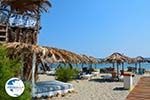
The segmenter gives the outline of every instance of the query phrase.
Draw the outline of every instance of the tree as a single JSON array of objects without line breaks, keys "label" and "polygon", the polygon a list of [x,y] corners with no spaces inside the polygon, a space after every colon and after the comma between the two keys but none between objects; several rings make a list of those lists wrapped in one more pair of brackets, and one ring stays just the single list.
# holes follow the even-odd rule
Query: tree
[{"label": "tree", "polygon": [[6,48],[0,45],[0,98],[3,100],[29,100],[31,99],[31,95],[29,91],[30,91],[30,87],[29,83],[25,82],[25,91],[22,96],[18,97],[19,98],[15,98],[8,96],[8,95],[5,91],[5,84],[7,81],[9,79],[13,77],[19,77],[20,71],[21,68],[19,67],[21,66],[20,61],[19,59],[11,59],[8,57],[7,50]]}]

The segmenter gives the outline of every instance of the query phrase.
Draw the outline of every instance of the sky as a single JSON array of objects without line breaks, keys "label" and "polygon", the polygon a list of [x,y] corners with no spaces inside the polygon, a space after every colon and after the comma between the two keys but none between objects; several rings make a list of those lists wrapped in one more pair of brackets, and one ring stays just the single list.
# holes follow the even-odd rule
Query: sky
[{"label": "sky", "polygon": [[68,50],[80,54],[84,54],[101,58],[106,57],[115,52],[119,52],[132,57],[141,56],[146,57],[150,57],[150,14],[150,0],[51,0],[52,6],[48,13],[43,13],[42,15],[41,22],[42,28],[39,35],[39,44],[41,45],[59,48]]}]

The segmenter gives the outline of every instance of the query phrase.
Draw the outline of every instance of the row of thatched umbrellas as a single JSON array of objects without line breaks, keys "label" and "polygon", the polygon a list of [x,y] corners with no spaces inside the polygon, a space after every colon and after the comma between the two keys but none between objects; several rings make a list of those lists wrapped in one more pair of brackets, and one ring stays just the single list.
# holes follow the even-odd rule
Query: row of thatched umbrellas
[{"label": "row of thatched umbrellas", "polygon": [[[44,47],[35,45],[31,45],[23,43],[9,43],[5,44],[5,45],[8,49],[10,57],[16,57],[20,56],[23,60],[25,63],[24,62],[25,69],[29,73],[32,67],[32,55],[34,51],[37,56],[37,63],[42,65],[44,67],[45,64],[43,63],[60,63],[77,64],[99,64],[104,62],[105,63],[112,63],[113,67],[116,67],[114,66],[116,63],[117,67],[117,75],[119,75],[119,66],[121,63],[122,67],[122,71],[124,72],[124,62],[133,63],[135,63],[135,65],[139,64],[139,67],[141,67],[141,63],[143,62],[147,62],[149,61],[140,56],[136,58],[131,58],[119,53],[114,53],[111,55],[107,57],[103,60],[98,59],[94,57],[85,55],[81,55],[62,49],[61,49],[50,47]],[[28,76],[31,77],[31,76],[32,75]],[[24,74],[26,74],[25,72]]]},{"label": "row of thatched umbrellas", "polygon": [[33,52],[34,52],[38,55],[41,57],[39,58],[41,58],[49,63],[64,63],[79,64],[83,63],[87,64],[91,64],[100,63],[100,59],[99,61],[97,58],[90,56],[84,55],[80,55],[63,49],[61,49],[50,47],[43,47],[35,45],[31,45],[23,43],[19,43],[15,42],[17,43],[8,43],[4,45],[9,49],[9,54],[13,56],[21,56],[21,54],[24,55],[24,54],[27,55],[27,52],[29,54]]},{"label": "row of thatched umbrellas", "polygon": [[[15,58],[18,57],[22,59],[24,63],[23,64],[24,68],[24,72],[23,76],[25,76],[27,80],[31,79],[32,72],[31,74],[32,65],[33,53],[33,51],[36,55],[37,62],[36,66],[40,65],[39,64],[43,66],[44,71],[46,71],[46,64],[49,63],[49,64],[56,63],[60,63],[77,64],[91,64],[100,63],[100,61],[95,58],[91,56],[81,55],[75,53],[62,49],[55,48],[51,47],[44,47],[36,45],[32,45],[23,43],[12,42],[14,43],[8,43],[4,44],[8,50],[9,55],[11,58]],[[36,70],[37,72],[37,67]]]},{"label": "row of thatched umbrellas", "polygon": [[124,72],[124,63],[126,62],[130,63],[135,64],[136,70],[137,68],[137,64],[139,64],[139,68],[141,68],[141,63],[144,62],[150,62],[148,60],[140,56],[139,56],[135,58],[131,58],[119,53],[114,53],[108,57],[104,60],[104,62],[108,62],[113,64],[113,68],[114,67],[116,67],[114,65],[117,64],[117,75],[119,78],[119,65],[122,65],[122,75]]},{"label": "row of thatched umbrellas", "polygon": [[144,57],[139,56],[135,58],[131,58],[119,53],[114,53],[111,55],[107,57],[103,60],[98,59],[94,57],[85,55],[84,54],[80,55],[63,49],[61,49],[50,47],[43,47],[35,45],[26,44],[24,43],[19,43],[16,42],[12,43],[8,43],[4,45],[9,49],[9,53],[15,56],[16,55],[24,54],[25,52],[25,54],[31,52],[29,53],[35,52],[35,53],[40,55],[44,59],[50,63],[62,63],[60,62],[67,63],[78,64],[82,63],[89,64],[96,64],[104,62],[107,63],[107,62],[110,63],[114,64],[115,63],[122,64],[120,63],[126,62],[131,63],[144,62],[148,61],[147,62],[149,61],[143,58]]},{"label": "row of thatched umbrellas", "polygon": [[119,53],[114,53],[111,55],[107,57],[103,60],[98,59],[94,57],[85,55],[81,55],[62,49],[61,49],[50,47],[43,47],[35,45],[31,45],[23,43],[17,43],[13,42],[15,43],[9,43],[5,44],[6,46],[9,50],[10,55],[14,55],[13,56],[17,55],[26,54],[26,55],[30,53],[34,52],[38,55],[43,59],[50,63],[63,63],[80,64],[82,63],[87,64],[98,64],[103,62],[106,63],[112,63],[114,68],[114,63],[121,64],[125,62],[132,63],[139,63],[140,67],[142,62],[150,62],[144,58],[140,56],[139,56],[135,58],[131,58]]}]

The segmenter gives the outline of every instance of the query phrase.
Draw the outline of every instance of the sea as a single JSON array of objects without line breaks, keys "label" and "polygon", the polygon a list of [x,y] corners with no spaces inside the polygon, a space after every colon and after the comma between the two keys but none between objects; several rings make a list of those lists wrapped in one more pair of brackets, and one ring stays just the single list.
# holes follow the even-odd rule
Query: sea
[{"label": "sea", "polygon": [[[112,67],[112,64],[110,63],[106,64],[98,64],[97,63],[96,68],[101,68]],[[141,68],[145,68],[146,70],[150,71],[150,63],[141,63]],[[127,67],[135,67],[135,64],[132,64],[124,63],[124,68],[127,69]],[[138,69],[139,67],[139,65],[137,64]],[[120,67],[121,69],[121,64]]]},{"label": "sea", "polygon": [[[86,67],[88,68],[91,67],[98,69],[105,68],[112,67],[112,63],[104,63],[100,64],[77,64],[79,65],[75,64],[72,64],[73,67],[81,68]],[[141,63],[141,68],[143,68],[148,71],[150,71],[150,63],[146,62],[145,63]],[[125,71],[128,67],[135,67],[135,64],[124,63],[124,67]],[[51,65],[51,68],[55,68],[59,65],[58,64],[55,64]],[[139,68],[139,64],[137,64],[138,69]],[[118,67],[122,68],[121,65]],[[65,64],[64,66],[66,66]],[[115,64],[115,66],[116,66],[116,65]]]}]

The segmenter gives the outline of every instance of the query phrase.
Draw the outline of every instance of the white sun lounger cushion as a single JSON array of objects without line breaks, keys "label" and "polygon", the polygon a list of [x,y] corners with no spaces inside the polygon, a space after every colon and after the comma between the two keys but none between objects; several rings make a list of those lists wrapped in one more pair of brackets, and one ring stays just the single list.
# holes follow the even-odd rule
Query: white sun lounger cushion
[{"label": "white sun lounger cushion", "polygon": [[72,84],[68,83],[66,83],[58,81],[47,81],[45,82],[38,82],[36,85],[36,92],[35,96],[39,98],[39,97],[46,96],[54,96],[58,94],[64,94],[70,92],[68,91],[73,91],[74,89]]}]

